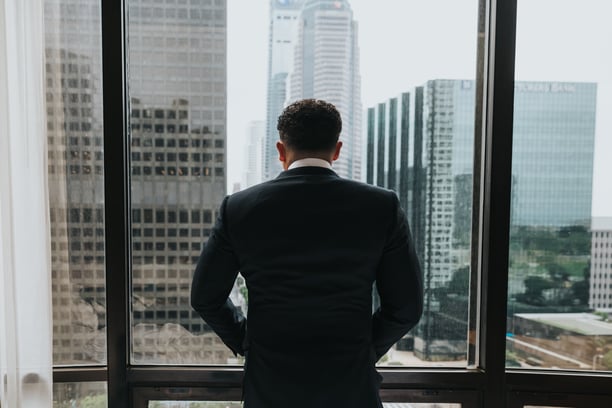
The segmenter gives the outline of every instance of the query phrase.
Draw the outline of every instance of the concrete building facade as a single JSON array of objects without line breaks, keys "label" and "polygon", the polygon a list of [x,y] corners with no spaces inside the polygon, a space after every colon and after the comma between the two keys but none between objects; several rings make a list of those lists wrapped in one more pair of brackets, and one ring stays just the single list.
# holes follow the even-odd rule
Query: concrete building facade
[{"label": "concrete building facade", "polygon": [[603,309],[612,310],[612,218],[593,218],[591,229],[592,238],[591,247],[590,278],[589,303],[589,307],[593,309]]}]

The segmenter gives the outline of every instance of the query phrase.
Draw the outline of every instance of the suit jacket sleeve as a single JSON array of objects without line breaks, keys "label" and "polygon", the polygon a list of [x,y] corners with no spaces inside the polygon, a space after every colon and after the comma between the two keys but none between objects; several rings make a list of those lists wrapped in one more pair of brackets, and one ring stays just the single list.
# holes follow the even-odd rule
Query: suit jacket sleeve
[{"label": "suit jacket sleeve", "polygon": [[418,322],[422,314],[423,304],[423,294],[421,270],[408,224],[404,213],[395,194],[393,192],[393,219],[376,276],[376,285],[380,298],[380,306],[373,315],[373,344],[377,359],[386,353],[392,345],[396,342]]},{"label": "suit jacket sleeve", "polygon": [[243,344],[246,330],[246,320],[244,316],[228,297],[230,293],[239,270],[239,262],[233,250],[227,230],[226,208],[229,196],[222,203],[217,220],[210,237],[201,254],[193,278],[191,292],[191,305],[229,348],[236,354],[244,354]]}]

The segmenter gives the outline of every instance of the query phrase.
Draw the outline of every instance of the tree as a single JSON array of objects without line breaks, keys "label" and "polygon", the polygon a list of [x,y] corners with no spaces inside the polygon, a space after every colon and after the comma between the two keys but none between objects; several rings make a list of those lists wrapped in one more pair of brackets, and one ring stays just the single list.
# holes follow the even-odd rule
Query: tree
[{"label": "tree", "polygon": [[573,298],[578,305],[587,305],[589,300],[590,274],[590,265],[587,265],[583,272],[584,280],[578,281],[573,284],[571,289],[573,296]]},{"label": "tree", "polygon": [[555,286],[550,280],[537,276],[531,276],[526,278],[524,283],[526,288],[524,293],[517,295],[517,301],[533,305],[544,305],[544,300],[543,291],[545,290],[554,288]]}]

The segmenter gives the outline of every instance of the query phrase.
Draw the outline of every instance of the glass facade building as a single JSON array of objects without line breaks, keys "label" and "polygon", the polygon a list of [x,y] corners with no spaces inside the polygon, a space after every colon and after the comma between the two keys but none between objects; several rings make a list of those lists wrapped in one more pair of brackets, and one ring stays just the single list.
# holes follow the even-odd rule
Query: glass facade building
[{"label": "glass facade building", "polygon": [[591,218],[595,124],[597,85],[593,83],[549,82],[516,82],[515,91],[513,162],[513,204],[512,221],[513,225],[547,226],[582,225],[588,226]]},{"label": "glass facade building", "polygon": [[[423,268],[426,291],[424,317],[414,331],[414,355],[426,360],[463,359],[467,352],[469,279],[471,246],[475,83],[468,80],[431,80],[422,86],[368,109],[366,182],[395,190],[408,216]],[[512,211],[513,237],[518,239],[520,226],[538,227],[543,224],[552,227],[583,225],[591,218],[592,165],[595,122],[596,85],[588,83],[518,82],[515,87],[514,158],[512,168]],[[523,291],[526,274],[515,267],[510,273],[511,294]]]}]

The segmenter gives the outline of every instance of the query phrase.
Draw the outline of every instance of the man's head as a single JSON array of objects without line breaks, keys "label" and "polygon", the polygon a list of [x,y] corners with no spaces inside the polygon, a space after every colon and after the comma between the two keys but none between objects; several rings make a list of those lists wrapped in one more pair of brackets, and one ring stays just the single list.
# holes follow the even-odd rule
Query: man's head
[{"label": "man's head", "polygon": [[279,152],[279,158],[283,163],[285,169],[294,161],[302,158],[311,157],[320,158],[331,162],[337,159],[342,143],[338,141],[342,126],[341,117],[335,106],[322,100],[312,99],[304,99],[293,103],[286,107],[278,119],[277,129],[281,140],[276,144]]}]

